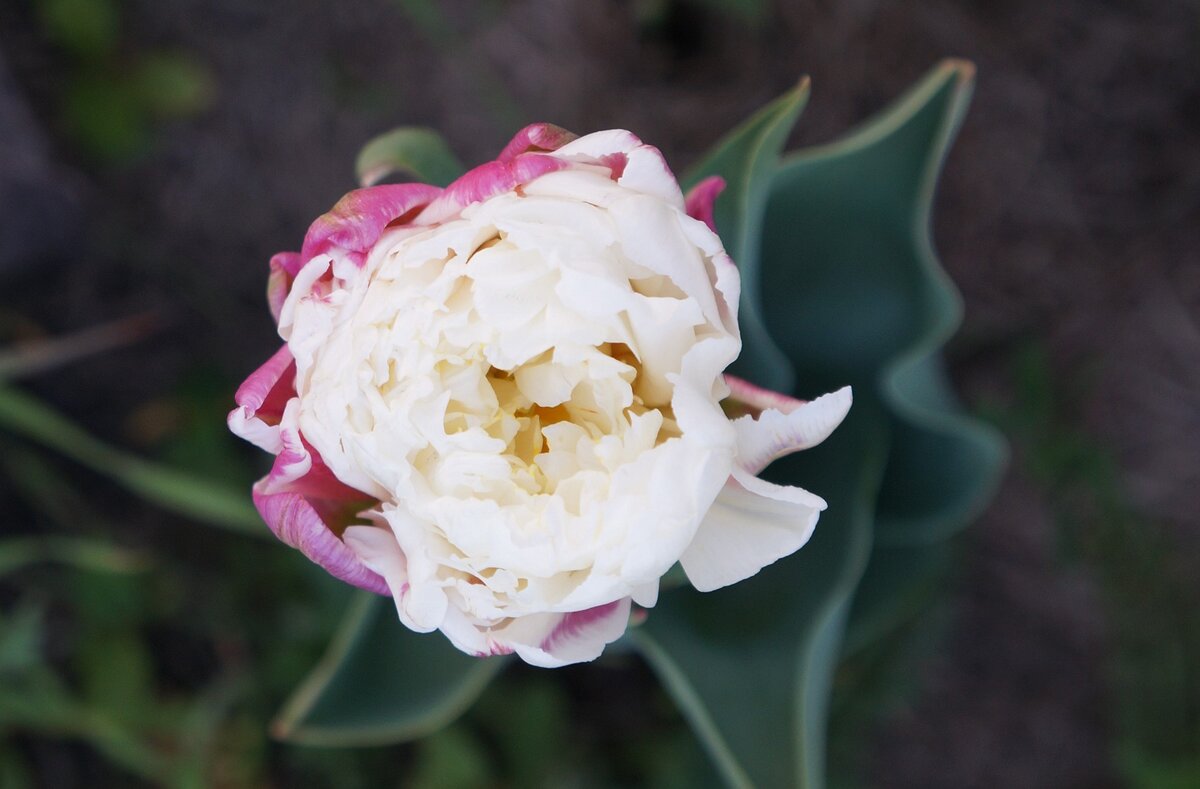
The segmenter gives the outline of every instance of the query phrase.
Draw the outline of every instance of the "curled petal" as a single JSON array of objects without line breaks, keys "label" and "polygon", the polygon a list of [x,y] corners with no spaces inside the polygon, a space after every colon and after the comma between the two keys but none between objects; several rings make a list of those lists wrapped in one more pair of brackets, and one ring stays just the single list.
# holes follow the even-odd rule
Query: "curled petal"
[{"label": "curled petal", "polygon": [[583,611],[564,613],[537,614],[515,618],[503,627],[488,629],[485,635],[487,647],[480,655],[515,653],[524,661],[535,666],[551,668],[593,660],[600,656],[605,646],[620,637],[628,627],[631,603],[628,597]]},{"label": "curled petal", "polygon": [[575,139],[577,135],[553,124],[545,123],[535,123],[521,129],[505,147],[497,158],[502,162],[508,162],[525,153],[552,151]]},{"label": "curled petal", "polygon": [[351,525],[343,533],[344,543],[366,567],[383,578],[387,588],[380,594],[389,594],[393,597],[401,623],[418,632],[428,632],[431,628],[418,628],[408,615],[407,600],[411,589],[406,558],[390,529],[373,526]]},{"label": "curled petal", "polygon": [[[808,402],[800,401],[758,389],[757,403],[764,403],[773,399],[787,411],[777,407],[766,408],[757,418],[750,415],[740,417],[732,422],[737,433],[736,460],[737,466],[750,474],[757,474],[777,458],[818,445],[827,438],[846,416],[852,403],[851,387],[845,387],[837,391]],[[726,375],[727,384],[731,377]]]},{"label": "curled petal", "polygon": [[305,262],[332,249],[342,249],[356,264],[361,265],[367,253],[379,238],[388,224],[405,215],[430,203],[442,192],[438,187],[415,183],[378,185],[349,192],[327,213],[318,218],[308,229],[301,251],[301,260]]},{"label": "curled petal", "polygon": [[613,602],[586,610],[564,614],[549,632],[535,645],[526,645],[516,640],[513,633],[511,644],[515,652],[525,661],[534,665],[553,667],[593,660],[599,656],[606,645],[620,637],[628,626],[631,602],[628,597]]},{"label": "curled petal", "polygon": [[296,395],[294,384],[295,363],[288,346],[284,345],[261,366],[245,380],[235,394],[236,408],[229,413],[227,420],[230,431],[272,454],[278,454],[282,448],[279,425],[287,403]]},{"label": "curled petal", "polygon": [[[564,159],[588,161],[607,165],[612,169],[619,184],[633,190],[658,197],[677,208],[684,209],[684,200],[678,183],[660,151],[655,147],[644,143],[635,135],[627,131],[618,129],[597,132],[578,138],[562,146],[553,155]],[[619,156],[624,158],[618,175],[615,165]]]},{"label": "curled petal", "polygon": [[305,556],[335,577],[362,589],[380,594],[389,594],[388,585],[381,576],[366,566],[344,542],[335,535],[311,501],[297,492],[267,493],[261,481],[253,490],[254,504],[271,530],[282,542],[301,551]]},{"label": "curled petal", "polygon": [[[363,505],[356,508],[356,512],[374,501],[370,496],[345,484],[336,478],[317,451],[302,438],[294,427],[296,400],[292,400],[284,412],[279,432],[281,447],[269,475],[257,483],[266,493],[289,492],[299,493],[315,503],[318,509],[341,512],[351,505]],[[346,523],[330,523],[340,530]]]},{"label": "curled petal", "polygon": [[758,478],[736,469],[702,522],[692,542],[679,560],[692,585],[699,591],[708,592],[741,581],[754,575],[764,567],[796,551],[807,542],[826,503],[823,499],[800,488],[777,485]]},{"label": "curled petal", "polygon": [[685,208],[688,215],[705,223],[712,231],[716,232],[714,217],[714,205],[717,198],[725,188],[726,184],[725,180],[719,176],[709,176],[698,183],[688,192],[685,198]]},{"label": "curled petal", "polygon": [[545,174],[567,168],[569,163],[548,154],[524,153],[506,161],[500,160],[487,163],[471,170],[449,185],[439,197],[428,205],[415,220],[416,225],[435,224],[455,217],[467,206],[487,199],[495,195],[513,190]]},{"label": "curled petal", "polygon": [[480,624],[470,620],[463,611],[453,606],[443,607],[440,625],[413,621],[410,599],[414,590],[410,583],[407,558],[391,530],[372,526],[349,526],[344,535],[346,545],[372,571],[385,579],[394,599],[399,617],[404,625],[419,632],[426,632],[438,626],[458,649],[478,657],[515,654],[532,665],[554,667],[593,660],[601,654],[605,646],[621,636],[628,625],[631,600],[626,598],[578,612],[536,614],[512,618],[499,625]]},{"label": "curled petal", "polygon": [[619,183],[628,164],[628,158],[626,154],[622,153],[613,153],[600,157],[599,163],[609,168],[611,179]]},{"label": "curled petal", "polygon": [[[401,624],[416,632],[424,633],[445,627],[451,612],[446,595],[440,587],[413,577],[411,562],[392,529],[382,526],[349,526],[343,536],[346,544],[366,566],[384,578],[393,598]],[[468,649],[472,654],[480,650]]]},{"label": "curled petal", "polygon": [[317,452],[303,440],[293,426],[296,399],[284,411],[279,430],[280,448],[270,473],[253,486],[253,499],[263,519],[281,541],[295,548],[337,577],[362,588],[387,594],[387,585],[348,549],[339,536],[365,511],[379,506],[376,500],[336,479]]},{"label": "curled petal", "polygon": [[730,392],[729,397],[733,400],[733,404],[743,411],[756,415],[768,409],[774,409],[787,414],[807,402],[775,391],[763,388],[738,377],[725,373],[724,378]]},{"label": "curled petal", "polygon": [[627,130],[614,129],[595,132],[579,137],[563,145],[556,151],[556,155],[564,157],[579,157],[596,161],[607,155],[618,153],[626,154],[644,144],[637,136]]},{"label": "curled petal", "polygon": [[270,258],[267,293],[268,305],[273,317],[278,325],[280,312],[290,290],[293,281],[303,264],[301,254],[294,252],[280,252]]}]

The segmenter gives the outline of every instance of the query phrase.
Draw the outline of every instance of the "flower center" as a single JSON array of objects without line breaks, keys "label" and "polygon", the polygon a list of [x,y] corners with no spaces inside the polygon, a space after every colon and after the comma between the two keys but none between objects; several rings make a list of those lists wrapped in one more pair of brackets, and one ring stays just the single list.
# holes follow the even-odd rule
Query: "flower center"
[{"label": "flower center", "polygon": [[[592,477],[594,472],[603,472],[604,479],[623,463],[681,433],[670,406],[648,407],[635,392],[643,368],[630,348],[622,343],[603,343],[597,347],[572,354],[577,357],[565,363],[553,348],[508,371],[479,361],[467,365],[465,369],[446,368],[442,374],[454,378],[475,375],[486,368],[479,388],[469,387],[484,396],[449,400],[443,419],[443,429],[448,437],[483,433],[493,440],[497,455],[506,463],[504,478],[528,494],[555,494],[567,480]],[[437,480],[439,468],[462,450],[456,448],[446,452],[424,453],[423,464]],[[472,495],[484,492],[475,485]]]}]

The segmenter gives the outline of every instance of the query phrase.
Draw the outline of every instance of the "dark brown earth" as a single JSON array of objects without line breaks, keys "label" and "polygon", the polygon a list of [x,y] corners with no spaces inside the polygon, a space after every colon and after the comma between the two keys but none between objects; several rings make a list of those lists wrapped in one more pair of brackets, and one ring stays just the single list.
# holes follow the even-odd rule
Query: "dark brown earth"
[{"label": "dark brown earth", "polygon": [[[975,101],[946,169],[935,217],[941,259],[965,295],[967,323],[951,351],[954,372],[969,402],[1006,404],[1014,399],[1011,361],[1019,349],[1035,345],[1049,361],[1054,388],[1073,393],[1066,419],[1117,460],[1120,501],[1165,532],[1181,569],[1200,567],[1200,462],[1200,6],[1183,0],[1104,0],[886,3],[869,0],[771,3],[757,26],[712,9],[720,3],[537,0],[481,3],[447,0],[423,26],[404,10],[425,4],[361,0],[248,3],[243,0],[128,0],[128,47],[178,47],[191,52],[215,75],[216,98],[206,113],[162,127],[153,149],[126,167],[97,167],[64,140],[54,112],[65,66],[32,22],[31,2],[0,10],[0,200],[0,267],[20,288],[5,288],[4,312],[31,314],[43,332],[62,333],[153,307],[173,320],[165,335],[39,384],[48,395],[111,439],[122,440],[123,406],[169,390],[197,359],[235,380],[272,351],[272,330],[261,298],[268,255],[297,244],[308,222],[351,186],[351,158],[365,139],[392,126],[415,123],[440,129],[465,162],[488,159],[518,126],[541,118],[581,132],[624,126],[659,146],[680,171],[737,121],[808,73],[814,94],[794,138],[797,145],[827,140],[880,107],[946,55],[968,58],[979,66]],[[1029,466],[1040,449],[1019,436],[1013,467],[994,505],[969,534],[968,565],[952,595],[953,624],[942,648],[921,668],[921,690],[882,723],[867,770],[875,785],[890,787],[1101,787],[1118,785],[1104,660],[1113,638],[1089,562],[1064,556],[1056,491]]]}]

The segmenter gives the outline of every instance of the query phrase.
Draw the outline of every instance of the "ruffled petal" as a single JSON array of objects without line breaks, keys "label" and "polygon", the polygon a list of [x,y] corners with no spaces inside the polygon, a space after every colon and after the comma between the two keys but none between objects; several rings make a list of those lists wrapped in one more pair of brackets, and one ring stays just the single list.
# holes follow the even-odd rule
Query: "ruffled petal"
[{"label": "ruffled petal", "polygon": [[378,506],[378,501],[336,479],[317,452],[305,442],[294,426],[298,400],[292,399],[284,410],[278,429],[280,446],[271,471],[254,485],[252,492],[255,505],[271,530],[282,542],[301,551],[304,555],[336,577],[365,589],[386,594],[387,586],[377,574],[369,570],[345,545],[339,536],[362,513]]},{"label": "ruffled petal", "polygon": [[505,147],[497,158],[500,162],[509,162],[524,153],[553,151],[575,139],[577,135],[553,124],[545,123],[534,123],[520,130]]},{"label": "ruffled petal", "polygon": [[287,403],[296,395],[294,384],[295,363],[288,346],[284,345],[242,383],[235,394],[236,408],[229,413],[227,423],[232,432],[268,452],[278,454],[282,448],[279,425]]},{"label": "ruffled petal", "polygon": [[692,542],[682,556],[680,562],[689,580],[698,591],[707,592],[741,581],[754,575],[764,567],[796,551],[809,540],[821,511],[827,507],[825,500],[800,488],[776,485],[736,469],[730,479],[703,520]]},{"label": "ruffled petal", "polygon": [[269,271],[267,293],[268,306],[277,325],[282,307],[290,291],[294,278],[303,265],[303,259],[299,253],[293,252],[279,252],[269,260]]},{"label": "ruffled petal", "polygon": [[264,480],[254,486],[252,499],[258,511],[272,531],[282,542],[297,549],[309,559],[336,577],[359,588],[380,594],[389,594],[389,587],[381,575],[369,568],[335,535],[309,499],[298,493],[289,491],[273,493],[264,491]]},{"label": "ruffled petal", "polygon": [[506,627],[488,630],[487,639],[500,649],[499,654],[506,650],[516,653],[521,659],[532,665],[549,668],[590,661],[599,657],[606,645],[619,638],[628,627],[631,603],[628,597],[583,611],[560,614],[541,614],[515,618]]},{"label": "ruffled petal", "polygon": [[495,195],[511,191],[545,174],[570,167],[570,163],[549,154],[533,153],[524,153],[506,161],[500,160],[487,163],[471,170],[449,185],[439,197],[428,205],[414,220],[415,225],[433,225],[454,218],[467,206],[486,200]]},{"label": "ruffled petal", "polygon": [[716,232],[714,217],[714,205],[717,198],[722,192],[726,185],[725,180],[719,176],[709,176],[698,183],[688,192],[685,198],[685,206],[687,214],[693,218],[704,222],[712,231]]},{"label": "ruffled petal", "polygon": [[[849,386],[807,402],[797,400],[759,389],[755,398],[757,405],[772,402],[773,406],[761,411],[757,418],[751,415],[741,416],[732,422],[737,435],[736,452],[736,465],[753,476],[765,468],[774,460],[792,453],[818,445],[827,438],[846,416],[852,404],[852,394]],[[730,376],[726,376],[727,384],[732,384]],[[731,385],[735,398],[739,394]]]},{"label": "ruffled petal", "polygon": [[609,166],[620,185],[639,192],[661,198],[676,208],[684,209],[684,199],[677,181],[661,153],[656,147],[644,143],[635,135],[625,130],[616,129],[597,132],[580,137],[564,145],[554,152],[554,156],[575,160],[591,161]]},{"label": "ruffled petal", "polygon": [[429,632],[432,628],[422,628],[415,626],[408,615],[408,599],[411,591],[406,558],[390,529],[373,526],[351,525],[345,531],[343,537],[344,543],[366,567],[383,578],[389,591],[382,592],[393,597],[399,618],[403,625],[417,632]]},{"label": "ruffled petal", "polygon": [[430,203],[443,191],[437,187],[416,183],[378,185],[349,192],[327,213],[318,218],[308,229],[301,251],[301,260],[307,262],[315,256],[336,249],[342,250],[359,266],[388,224],[409,213]]},{"label": "ruffled petal", "polygon": [[774,409],[787,413],[803,405],[805,401],[771,390],[760,387],[748,381],[726,373],[724,379],[729,389],[729,396],[738,410],[756,415],[767,409]]}]

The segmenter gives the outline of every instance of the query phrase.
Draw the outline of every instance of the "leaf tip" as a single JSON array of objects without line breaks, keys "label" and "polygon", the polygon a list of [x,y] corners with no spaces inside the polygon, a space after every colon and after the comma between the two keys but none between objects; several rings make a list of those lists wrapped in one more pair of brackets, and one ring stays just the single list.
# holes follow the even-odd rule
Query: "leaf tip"
[{"label": "leaf tip", "polygon": [[963,58],[952,57],[943,59],[939,64],[937,70],[945,74],[954,76],[960,87],[966,86],[974,82],[976,76],[977,68],[973,61]]}]

